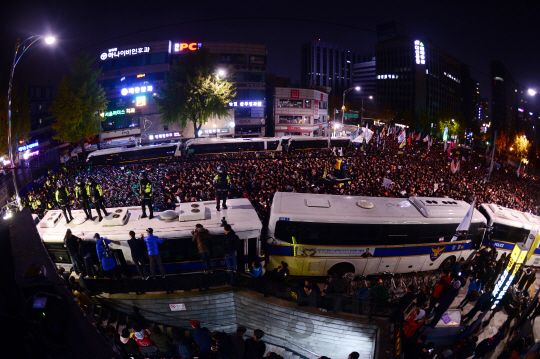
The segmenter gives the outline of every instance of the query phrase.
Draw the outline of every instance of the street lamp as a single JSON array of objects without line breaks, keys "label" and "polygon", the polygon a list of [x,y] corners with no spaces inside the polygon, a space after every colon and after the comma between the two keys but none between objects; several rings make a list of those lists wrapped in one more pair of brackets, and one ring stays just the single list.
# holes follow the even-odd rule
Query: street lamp
[{"label": "street lamp", "polygon": [[218,69],[217,73],[217,77],[220,78],[221,78],[225,77],[226,73],[227,72],[223,69]]},{"label": "street lamp", "polygon": [[345,97],[348,92],[352,90],[360,91],[361,88],[358,86],[354,87],[352,87],[347,89],[343,91],[343,95],[342,110],[342,123],[343,125],[344,115],[345,107],[344,105],[345,101]]},{"label": "street lamp", "polygon": [[531,96],[535,96],[537,92],[538,91],[534,91],[536,90],[530,88],[529,90],[528,88],[528,94]]},{"label": "street lamp", "polygon": [[[362,97],[362,102],[361,115],[360,124],[362,127],[363,123],[363,114],[364,110],[363,105],[364,101],[364,97]],[[372,100],[373,98],[373,96],[369,96],[369,99]]]},{"label": "street lamp", "polygon": [[[15,192],[16,198],[17,203],[20,209],[21,209],[17,183],[15,172],[13,156],[12,142],[12,138],[11,134],[12,130],[11,121],[11,105],[12,87],[15,68],[23,54],[36,42],[44,37],[46,44],[52,44],[55,42],[55,38],[51,36],[36,35],[28,38],[22,42],[20,42],[20,39],[17,39],[15,46],[13,62],[10,73],[10,77],[8,89],[8,139],[9,157],[11,168]],[[19,56],[19,50],[22,48],[21,54]]]}]

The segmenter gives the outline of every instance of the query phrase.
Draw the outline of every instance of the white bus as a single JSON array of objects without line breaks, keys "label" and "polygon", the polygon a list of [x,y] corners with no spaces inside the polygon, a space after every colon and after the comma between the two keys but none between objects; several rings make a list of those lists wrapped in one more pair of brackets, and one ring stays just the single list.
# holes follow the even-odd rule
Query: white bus
[{"label": "white bus", "polygon": [[152,159],[156,159],[167,158],[175,156],[180,156],[180,149],[181,143],[177,142],[175,143],[171,143],[125,148],[114,148],[95,151],[89,154],[86,161],[90,164],[97,164],[101,165],[112,164],[120,162],[128,162]]},{"label": "white bus", "polygon": [[221,225],[224,218],[243,242],[243,248],[238,248],[238,269],[243,268],[256,259],[264,263],[264,257],[261,252],[260,240],[262,225],[251,203],[245,198],[228,200],[228,209],[217,213],[215,201],[181,203],[178,209],[155,213],[155,219],[141,218],[142,212],[141,207],[108,208],[109,215],[102,222],[86,220],[82,210],[71,211],[75,219],[67,224],[60,210],[49,211],[38,225],[38,231],[51,257],[55,263],[69,269],[71,265],[70,258],[64,244],[64,239],[67,229],[71,229],[73,235],[90,242],[94,263],[98,263],[95,251],[95,242],[93,238],[95,233],[112,241],[111,247],[132,274],[137,274],[127,242],[131,229],[140,237],[141,233],[146,235],[146,229],[152,227],[155,235],[165,240],[159,245],[161,258],[167,273],[176,273],[203,270],[196,244],[192,240],[192,233],[197,223],[202,224],[212,235],[210,258],[214,268],[225,267],[223,243],[224,230]]},{"label": "white bus", "polygon": [[399,273],[451,268],[454,262],[461,257],[468,258],[482,242],[487,222],[484,216],[475,209],[468,235],[451,242],[458,226],[471,206],[465,202],[446,198],[412,197],[408,199],[306,194],[277,192],[274,197],[268,226],[267,249],[269,255],[267,269],[273,269],[283,261],[288,263],[291,275],[320,276],[331,270],[343,273],[352,272],[359,276],[386,272]]},{"label": "white bus", "polygon": [[[520,211],[513,209],[505,208],[495,204],[483,204],[479,206],[479,211],[484,215],[487,220],[490,242],[485,241],[485,244],[493,244],[501,255],[504,250],[509,254],[513,249],[516,243],[525,243],[527,248],[531,246],[537,233],[538,233],[540,224],[540,218],[530,213]],[[540,249],[537,247],[530,259],[524,265],[532,265],[536,266],[540,265]]]}]

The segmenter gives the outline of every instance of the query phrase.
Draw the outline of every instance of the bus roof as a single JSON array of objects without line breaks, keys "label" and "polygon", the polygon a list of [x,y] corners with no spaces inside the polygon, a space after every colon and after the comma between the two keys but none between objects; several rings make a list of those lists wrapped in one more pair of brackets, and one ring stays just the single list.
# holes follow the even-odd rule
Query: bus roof
[{"label": "bus roof", "polygon": [[507,225],[518,228],[524,228],[530,230],[540,225],[540,217],[531,214],[526,212],[522,212],[514,209],[506,208],[496,204],[482,204],[481,206],[486,212],[489,217],[491,217],[487,219],[492,223],[488,223],[491,227],[493,224],[493,222],[502,224]]},{"label": "bus roof", "polygon": [[224,143],[253,142],[270,141],[272,140],[279,141],[279,138],[273,137],[255,137],[253,138],[204,138],[190,139],[186,141],[186,146],[192,145],[203,144],[217,144]]},{"label": "bus roof", "polygon": [[112,154],[117,153],[136,151],[144,149],[153,148],[172,146],[176,146],[180,143],[178,142],[173,142],[175,143],[156,144],[152,144],[147,146],[131,147],[127,148],[127,147],[114,148],[98,150],[93,152],[89,154],[87,160],[92,157]]},{"label": "bus roof", "polygon": [[[278,220],[329,223],[368,223],[372,224],[379,223],[409,224],[416,223],[441,223],[441,218],[449,223],[461,223],[470,207],[466,202],[445,198],[412,197],[408,199],[398,198],[347,196],[343,195],[309,194],[277,192],[274,196],[270,219],[270,224]],[[485,223],[486,219],[476,209],[473,213],[472,223]]]},{"label": "bus roof", "polygon": [[[155,219],[141,219],[142,209],[138,207],[107,208],[109,212],[113,213],[120,208],[126,210],[130,213],[124,225],[107,226],[107,218],[100,222],[96,221],[86,221],[81,224],[75,224],[78,218],[84,217],[83,210],[72,210],[75,220],[68,224],[63,217],[51,228],[42,228],[42,222],[51,222],[52,218],[62,213],[60,210],[53,210],[48,212],[37,227],[39,234],[45,242],[56,242],[63,241],[67,229],[71,229],[73,235],[86,239],[92,239],[95,233],[112,240],[129,240],[129,231],[133,230],[137,236],[145,232],[147,228],[152,227],[154,235],[163,238],[191,237],[197,223],[201,223],[212,235],[225,234],[220,220],[224,217],[241,239],[259,237],[262,229],[262,225],[256,212],[247,198],[228,199],[228,209],[217,213],[215,201],[196,202],[200,207],[204,207],[204,219],[190,220],[182,222],[178,219],[168,222],[159,219],[159,212],[155,214]],[[176,208],[177,215],[182,211]]]}]

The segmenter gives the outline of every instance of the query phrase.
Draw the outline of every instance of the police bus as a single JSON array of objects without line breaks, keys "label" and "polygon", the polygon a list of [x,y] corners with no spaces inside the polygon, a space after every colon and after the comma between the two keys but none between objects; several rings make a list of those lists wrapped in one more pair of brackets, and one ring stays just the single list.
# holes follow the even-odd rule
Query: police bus
[{"label": "police bus", "polygon": [[225,234],[222,226],[225,222],[230,224],[241,240],[237,252],[239,270],[258,258],[264,264],[260,240],[262,225],[251,203],[245,198],[227,200],[228,209],[217,213],[215,201],[181,203],[177,209],[153,213],[156,217],[152,220],[141,218],[142,212],[140,207],[107,208],[109,215],[101,222],[94,220],[84,220],[85,216],[82,210],[72,210],[75,219],[68,224],[60,210],[50,210],[36,227],[53,262],[68,269],[72,266],[68,252],[64,245],[64,239],[67,229],[71,229],[73,235],[89,241],[93,258],[95,264],[99,263],[95,251],[95,242],[93,238],[95,233],[112,241],[111,247],[115,252],[120,262],[133,274],[137,273],[127,241],[131,230],[137,235],[146,234],[146,228],[153,228],[153,234],[165,240],[159,246],[161,258],[167,273],[176,273],[203,270],[196,243],[192,242],[192,233],[197,223],[202,224],[212,235],[210,256],[213,268],[225,268],[223,240]]},{"label": "police bus", "polygon": [[486,219],[478,211],[474,211],[468,235],[451,242],[458,226],[471,206],[465,202],[446,198],[412,197],[408,199],[287,193],[277,192],[274,197],[268,227],[267,248],[269,255],[268,269],[276,268],[282,260],[288,263],[291,275],[325,275],[330,269],[343,273],[352,272],[358,275],[366,275],[387,272],[409,272],[451,268],[456,259],[469,256],[482,242],[486,226]]}]

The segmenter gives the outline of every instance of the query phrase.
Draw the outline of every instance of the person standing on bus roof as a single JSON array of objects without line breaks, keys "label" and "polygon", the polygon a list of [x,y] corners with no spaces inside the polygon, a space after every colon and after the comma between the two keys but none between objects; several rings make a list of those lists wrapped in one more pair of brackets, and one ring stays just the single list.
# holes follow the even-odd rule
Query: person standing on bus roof
[{"label": "person standing on bus roof", "polygon": [[227,209],[226,201],[227,199],[230,182],[230,179],[227,173],[225,166],[221,164],[217,169],[217,173],[215,176],[214,181],[216,192],[217,205],[216,206],[217,211],[220,211],[220,201],[222,201],[223,209]]},{"label": "person standing on bus roof", "polygon": [[78,256],[78,237],[72,235],[71,229],[67,229],[66,234],[64,240],[64,247],[66,247],[70,256],[74,270],[78,276],[82,268],[80,260]]},{"label": "person standing on bus roof", "polygon": [[159,251],[158,243],[163,243],[163,239],[153,235],[153,229],[149,227],[146,231],[147,235],[145,238],[143,234],[141,234],[141,238],[144,238],[147,247],[150,264],[150,271],[153,279],[155,279],[155,264],[157,263],[163,278],[165,278],[166,274],[165,270],[162,263]]},{"label": "person standing on bus roof", "polygon": [[142,171],[140,175],[140,187],[141,205],[143,214],[141,218],[147,218],[145,206],[148,206],[150,214],[148,218],[153,219],[152,196],[153,188],[152,184],[148,179],[146,171]]},{"label": "person standing on bus roof", "polygon": [[105,207],[102,206],[102,200],[103,192],[101,186],[97,183],[95,181],[92,177],[87,177],[88,192],[92,203],[95,207],[99,217],[100,223],[103,219],[101,214],[101,210],[103,210],[104,215],[108,217]]},{"label": "person standing on bus roof", "polygon": [[240,239],[232,228],[230,224],[224,226],[225,237],[224,240],[225,257],[225,261],[229,272],[232,270],[236,272],[237,268],[236,246]]},{"label": "person standing on bus roof", "polygon": [[92,219],[91,209],[89,205],[89,203],[88,186],[85,185],[80,177],[76,177],[75,195],[81,206],[87,218],[88,219]]},{"label": "person standing on bus roof", "polygon": [[[73,220],[73,217],[71,213],[71,208],[69,204],[69,193],[67,189],[64,185],[62,181],[63,180],[58,180],[57,185],[57,189],[55,193],[56,200],[61,208],[67,223],[71,223],[69,222]],[[67,214],[69,214],[69,218],[68,216]]]},{"label": "person standing on bus roof", "polygon": [[211,265],[209,251],[210,253],[210,246],[211,236],[208,230],[204,228],[202,224],[196,224],[196,229],[192,232],[193,234],[192,241],[197,243],[198,251],[200,255],[203,266],[204,273],[212,272],[212,267]]},{"label": "person standing on bus roof", "polygon": [[116,267],[117,267],[113,252],[110,246],[111,241],[109,239],[101,237],[98,233],[95,233],[94,238],[96,242],[96,250],[98,258],[100,262],[102,271],[105,278],[110,278],[117,279],[118,277]]},{"label": "person standing on bus roof", "polygon": [[143,280],[147,280],[148,278],[145,266],[144,251],[146,250],[146,246],[143,238],[136,238],[135,232],[130,230],[129,234],[130,238],[127,242],[130,248],[131,252],[131,256],[138,272],[140,276],[141,276]]}]

